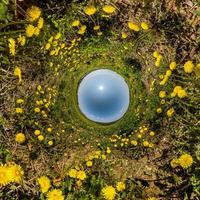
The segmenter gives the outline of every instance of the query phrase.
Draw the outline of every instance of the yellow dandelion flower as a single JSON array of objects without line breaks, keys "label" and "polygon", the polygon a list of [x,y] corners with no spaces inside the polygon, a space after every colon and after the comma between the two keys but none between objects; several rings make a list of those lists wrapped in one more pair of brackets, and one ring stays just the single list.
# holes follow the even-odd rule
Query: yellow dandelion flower
[{"label": "yellow dandelion flower", "polygon": [[146,200],[157,200],[157,198],[153,197],[151,197]]},{"label": "yellow dandelion flower", "polygon": [[49,50],[51,46],[50,42],[49,44],[48,42],[45,46],[45,50]]},{"label": "yellow dandelion flower", "polygon": [[162,55],[159,54],[157,58],[156,57],[155,65],[156,67],[160,67],[161,63]]},{"label": "yellow dandelion flower", "polygon": [[126,186],[124,182],[117,182],[116,187],[117,191],[122,192],[124,189],[125,191]]},{"label": "yellow dandelion flower", "polygon": [[166,96],[166,92],[164,91],[160,91],[159,94],[160,99],[161,98],[165,98]]},{"label": "yellow dandelion flower", "polygon": [[167,75],[166,77],[164,77],[162,81],[161,80],[160,85],[165,85],[168,80],[168,79]]},{"label": "yellow dandelion flower", "polygon": [[160,102],[162,105],[165,104],[166,100],[165,102],[165,99],[162,99]]},{"label": "yellow dandelion flower", "polygon": [[80,25],[80,21],[78,20],[76,20],[72,22],[72,27],[78,27]]},{"label": "yellow dandelion flower", "polygon": [[10,179],[8,175],[8,170],[6,166],[1,164],[0,167],[0,188],[3,186],[5,186],[10,183]]},{"label": "yellow dandelion flower", "polygon": [[138,144],[136,140],[132,140],[131,143],[133,146],[137,146],[137,144]]},{"label": "yellow dandelion flower", "polygon": [[47,109],[49,107],[50,103],[46,103],[45,106]]},{"label": "yellow dandelion flower", "polygon": [[91,161],[87,161],[86,164],[89,168],[90,167],[93,165],[93,162]]},{"label": "yellow dandelion flower", "polygon": [[193,163],[193,159],[191,155],[187,154],[184,154],[180,156],[179,159],[179,163],[181,167],[185,169],[189,168],[192,164]]},{"label": "yellow dandelion flower", "polygon": [[167,110],[167,115],[168,117],[172,117],[173,116],[175,111],[174,108],[169,108],[171,109]]},{"label": "yellow dandelion flower", "polygon": [[38,91],[41,91],[42,87],[41,85],[38,85],[37,88]]},{"label": "yellow dandelion flower", "polygon": [[81,35],[83,35],[85,32],[87,27],[84,25],[82,25],[78,31],[77,33]]},{"label": "yellow dandelion flower", "polygon": [[154,64],[155,64],[156,67],[160,67],[161,63],[162,62],[158,59],[157,59]]},{"label": "yellow dandelion flower", "polygon": [[54,39],[56,40],[60,39],[61,35],[62,36],[60,32],[59,32],[55,35]]},{"label": "yellow dandelion flower", "polygon": [[63,42],[60,47],[61,47],[62,50],[65,46],[65,44]]},{"label": "yellow dandelion flower", "polygon": [[166,76],[169,76],[167,77],[171,76],[172,72],[171,70],[167,70],[166,72]]},{"label": "yellow dandelion flower", "polygon": [[26,40],[25,36],[23,36],[20,34],[18,38],[17,39],[17,40],[20,45],[20,46],[24,46],[26,41]]},{"label": "yellow dandelion flower", "polygon": [[116,11],[115,7],[114,7],[110,5],[104,5],[106,6],[102,6],[104,7],[102,8],[105,13],[110,14],[114,13]]},{"label": "yellow dandelion flower", "polygon": [[38,113],[40,112],[40,108],[36,107],[35,109],[34,107],[34,111],[37,113]]},{"label": "yellow dandelion flower", "polygon": [[170,164],[172,168],[177,168],[175,167],[179,166],[179,159],[172,159],[170,163]]},{"label": "yellow dandelion flower", "polygon": [[44,136],[43,135],[39,135],[38,138],[39,141],[43,141],[44,140]]},{"label": "yellow dandelion flower", "polygon": [[22,108],[18,108],[18,106],[15,110],[16,113],[21,113],[19,114],[23,113],[23,109]]},{"label": "yellow dandelion flower", "polygon": [[50,189],[51,185],[50,179],[49,178],[45,176],[41,176],[41,177],[37,179],[37,181],[39,185],[42,192],[43,193],[49,192],[47,191]]},{"label": "yellow dandelion flower", "polygon": [[52,128],[48,127],[50,128],[47,128],[48,133],[49,132],[52,132]]},{"label": "yellow dandelion flower", "polygon": [[85,14],[86,14],[90,16],[96,13],[97,9],[93,6],[88,6],[84,8],[84,10]]},{"label": "yellow dandelion flower", "polygon": [[185,90],[184,89],[180,89],[177,94],[178,97],[182,99],[183,98],[187,96],[187,94]]},{"label": "yellow dandelion flower", "polygon": [[41,13],[41,9],[39,7],[35,6],[31,6],[31,7],[27,9],[26,13],[26,17],[28,21],[32,22],[36,20],[40,17]]},{"label": "yellow dandelion flower", "polygon": [[143,145],[144,147],[148,147],[149,146],[149,142],[147,141],[143,141]]},{"label": "yellow dandelion flower", "polygon": [[160,53],[157,58],[157,60],[161,61],[163,57]]},{"label": "yellow dandelion flower", "polygon": [[129,30],[130,29],[137,32],[140,31],[140,27],[135,23],[130,21],[128,23]]},{"label": "yellow dandelion flower", "polygon": [[36,136],[40,135],[41,131],[40,133],[40,130],[35,130],[34,133]]},{"label": "yellow dandelion flower", "polygon": [[114,200],[115,196],[116,196],[116,192],[114,187],[110,186],[107,186],[103,188],[101,192],[102,192],[103,197],[107,200]]},{"label": "yellow dandelion flower", "polygon": [[140,129],[140,133],[144,133],[144,129]]},{"label": "yellow dandelion flower", "polygon": [[68,173],[69,177],[74,178],[78,177],[77,176],[77,170],[75,169],[70,169]]},{"label": "yellow dandelion flower", "polygon": [[194,67],[194,63],[193,65],[192,61],[187,61],[184,65],[184,69],[185,73],[192,73]]},{"label": "yellow dandelion flower", "polygon": [[37,36],[39,36],[40,32],[40,29],[37,27],[35,27],[34,31],[34,35]]},{"label": "yellow dandelion flower", "polygon": [[24,172],[21,167],[22,166],[15,164],[11,164],[13,165],[9,165],[8,168],[8,175],[10,178],[12,183],[13,182],[20,183],[22,180],[24,173]]},{"label": "yellow dandelion flower", "polygon": [[58,45],[58,41],[53,41],[52,45],[55,47],[59,46]]},{"label": "yellow dandelion flower", "polygon": [[100,36],[104,33],[102,32],[98,32],[97,35]]},{"label": "yellow dandelion flower", "polygon": [[163,79],[164,77],[161,73],[159,76],[160,79]]},{"label": "yellow dandelion flower", "polygon": [[182,87],[180,86],[175,86],[173,92],[176,96],[181,89],[182,91]]},{"label": "yellow dandelion flower", "polygon": [[109,153],[110,155],[111,151],[109,147],[108,146],[106,151],[108,155]]},{"label": "yellow dandelion flower", "polygon": [[121,33],[121,38],[124,39],[125,39],[129,36],[124,32]]},{"label": "yellow dandelion flower", "polygon": [[143,22],[142,21],[141,26],[143,30],[148,30],[149,29],[149,25],[147,23]]},{"label": "yellow dandelion flower", "polygon": [[44,19],[41,17],[40,17],[37,23],[37,27],[38,29],[42,29],[44,25]]},{"label": "yellow dandelion flower", "polygon": [[153,131],[152,131],[148,134],[153,137],[154,135],[155,137],[155,132]]},{"label": "yellow dandelion flower", "polygon": [[153,143],[149,143],[149,147],[151,148],[155,146],[154,145]]},{"label": "yellow dandelion flower", "polygon": [[51,146],[53,145],[53,141],[51,139],[49,142],[48,140],[48,145]]},{"label": "yellow dandelion flower", "polygon": [[15,67],[14,71],[14,75],[18,77],[20,83],[22,81],[21,70],[19,67]]},{"label": "yellow dandelion flower", "polygon": [[26,139],[25,135],[22,133],[17,133],[15,136],[15,141],[19,143],[20,144],[24,143]]},{"label": "yellow dandelion flower", "polygon": [[51,190],[51,191],[47,193],[47,200],[64,200],[64,195],[63,195],[61,190],[57,189],[55,189]]},{"label": "yellow dandelion flower", "polygon": [[81,170],[77,172],[77,178],[81,180],[87,179],[86,178],[86,173],[83,171]]},{"label": "yellow dandelion flower", "polygon": [[156,111],[158,113],[162,113],[162,108],[157,108]]},{"label": "yellow dandelion flower", "polygon": [[105,160],[106,159],[106,155],[104,154],[101,155],[102,160]]},{"label": "yellow dandelion flower", "polygon": [[53,40],[53,36],[51,36],[48,40],[49,43],[51,44]]},{"label": "yellow dandelion flower", "polygon": [[170,70],[172,70],[173,71],[176,67],[177,63],[176,65],[176,62],[171,62],[169,66]]},{"label": "yellow dandelion flower", "polygon": [[9,38],[8,41],[9,51],[12,56],[14,56],[16,51],[16,43],[14,39],[13,38]]},{"label": "yellow dandelion flower", "polygon": [[153,54],[153,55],[154,58],[158,58],[160,54],[159,53],[158,51],[154,51]]},{"label": "yellow dandelion flower", "polygon": [[17,99],[16,102],[18,104],[23,104],[24,102],[24,100],[22,99]]},{"label": "yellow dandelion flower", "polygon": [[25,33],[26,31],[26,36],[28,37],[32,37],[33,36],[35,31],[35,27],[33,25],[29,24],[26,28]]},{"label": "yellow dandelion flower", "polygon": [[99,30],[100,28],[99,24],[98,26],[97,24],[96,27],[95,25],[93,29],[95,30]]}]

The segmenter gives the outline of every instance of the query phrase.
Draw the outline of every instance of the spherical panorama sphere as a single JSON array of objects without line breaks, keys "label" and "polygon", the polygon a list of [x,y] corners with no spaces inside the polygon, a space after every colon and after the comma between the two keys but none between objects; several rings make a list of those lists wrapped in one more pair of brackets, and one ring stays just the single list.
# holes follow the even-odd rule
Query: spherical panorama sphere
[{"label": "spherical panorama sphere", "polygon": [[123,117],[127,110],[129,105],[129,89],[127,84],[122,76],[111,70],[105,69],[100,69],[91,72],[84,77],[81,81],[79,85],[78,92],[78,104],[81,111],[87,118],[93,121],[101,123],[110,123],[118,120]]}]

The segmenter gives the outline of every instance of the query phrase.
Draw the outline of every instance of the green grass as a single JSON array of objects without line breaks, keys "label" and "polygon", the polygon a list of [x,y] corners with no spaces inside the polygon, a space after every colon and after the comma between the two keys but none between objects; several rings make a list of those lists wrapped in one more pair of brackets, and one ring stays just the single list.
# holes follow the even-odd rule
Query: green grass
[{"label": "green grass", "polygon": [[[123,55],[127,52],[124,49],[124,43],[120,43],[113,48],[109,41],[106,41],[106,39],[100,39],[92,38],[92,39],[82,43],[80,47],[80,56],[75,57],[76,61],[80,62],[71,66],[72,71],[69,69],[61,78],[59,89],[58,97],[56,102],[54,111],[58,118],[62,118],[68,125],[74,126],[78,129],[84,129],[84,132],[88,135],[96,135],[101,136],[105,134],[121,133],[132,130],[137,128],[140,119],[143,111],[142,110],[140,114],[137,109],[140,105],[142,108],[145,103],[142,99],[147,93],[141,80],[139,77],[141,72],[137,69],[133,70],[124,62],[124,58]],[[125,79],[129,87],[130,91],[130,104],[127,112],[123,118],[114,123],[108,124],[102,124],[93,122],[85,118],[78,108],[77,93],[78,86],[80,81],[85,75],[91,71],[103,68],[105,68],[113,70],[122,75]],[[89,57],[87,56],[94,57],[91,63]]]}]

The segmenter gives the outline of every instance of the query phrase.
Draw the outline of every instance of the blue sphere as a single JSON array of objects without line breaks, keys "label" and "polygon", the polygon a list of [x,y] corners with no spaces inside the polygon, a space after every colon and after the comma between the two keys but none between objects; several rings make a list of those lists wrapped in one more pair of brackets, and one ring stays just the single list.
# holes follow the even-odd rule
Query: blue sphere
[{"label": "blue sphere", "polygon": [[129,89],[127,84],[124,79],[120,75],[115,72],[111,70],[105,69],[100,69],[92,72],[85,76],[82,80],[79,85],[78,92],[78,104],[81,111],[87,118],[93,121],[101,123],[110,123],[119,120],[126,112],[128,108],[129,104]]}]

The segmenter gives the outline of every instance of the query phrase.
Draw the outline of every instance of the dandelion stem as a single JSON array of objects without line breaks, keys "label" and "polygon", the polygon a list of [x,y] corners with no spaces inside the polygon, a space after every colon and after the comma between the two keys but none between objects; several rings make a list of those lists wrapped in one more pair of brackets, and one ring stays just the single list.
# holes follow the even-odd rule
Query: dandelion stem
[{"label": "dandelion stem", "polygon": [[23,30],[18,30],[16,31],[12,31],[1,33],[0,32],[0,36],[5,35],[12,35],[18,33],[23,33],[25,31]]},{"label": "dandelion stem", "polygon": [[2,29],[8,26],[16,25],[21,24],[27,24],[27,22],[25,21],[20,21],[16,22],[12,22],[5,24],[0,24],[0,29]]}]

